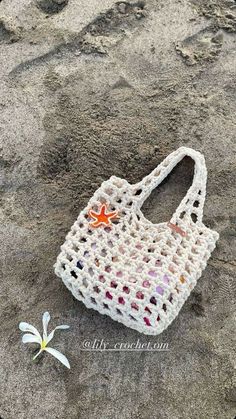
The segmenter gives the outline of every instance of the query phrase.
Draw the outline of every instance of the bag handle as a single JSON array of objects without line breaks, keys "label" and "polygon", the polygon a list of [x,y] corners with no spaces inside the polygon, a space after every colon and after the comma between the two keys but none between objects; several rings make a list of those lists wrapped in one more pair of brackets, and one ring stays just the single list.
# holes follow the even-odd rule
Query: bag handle
[{"label": "bag handle", "polygon": [[187,147],[180,147],[168,156],[148,175],[140,182],[134,185],[133,186],[133,194],[135,195],[136,199],[137,208],[140,209],[144,202],[151,193],[168,175],[179,162],[186,156],[191,157],[195,162],[193,181],[191,186],[170,220],[174,224],[181,224],[181,219],[185,221],[190,218],[197,224],[202,224],[203,209],[206,193],[207,170],[204,156],[199,152]]}]

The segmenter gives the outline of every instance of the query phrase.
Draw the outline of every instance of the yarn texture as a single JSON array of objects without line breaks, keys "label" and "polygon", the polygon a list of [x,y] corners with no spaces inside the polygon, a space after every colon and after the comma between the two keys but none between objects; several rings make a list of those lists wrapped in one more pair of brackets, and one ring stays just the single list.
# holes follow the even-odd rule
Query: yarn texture
[{"label": "yarn texture", "polygon": [[[164,159],[164,161],[139,183],[131,185],[124,179],[113,176],[102,184],[90,200],[86,208],[81,212],[67,236],[55,265],[55,274],[59,276],[75,298],[83,302],[88,308],[92,308],[131,328],[148,335],[159,335],[175,319],[203,271],[219,237],[218,233],[206,227],[202,221],[206,189],[207,171],[204,157],[201,153],[187,147],[181,147]],[[151,193],[186,155],[195,161],[193,183],[170,220],[155,225],[146,219],[142,213],[141,208],[144,202]]]}]

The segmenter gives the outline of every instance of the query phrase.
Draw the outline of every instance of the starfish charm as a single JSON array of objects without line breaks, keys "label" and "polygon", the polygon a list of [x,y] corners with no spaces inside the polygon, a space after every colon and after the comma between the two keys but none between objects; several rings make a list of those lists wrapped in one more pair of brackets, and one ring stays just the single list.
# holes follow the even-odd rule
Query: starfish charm
[{"label": "starfish charm", "polygon": [[88,213],[91,218],[95,219],[95,221],[93,221],[89,224],[94,227],[98,227],[102,225],[112,225],[111,220],[118,217],[118,211],[107,212],[107,208],[106,204],[102,204],[101,208],[99,213],[94,212],[93,210],[88,210],[90,211]]}]

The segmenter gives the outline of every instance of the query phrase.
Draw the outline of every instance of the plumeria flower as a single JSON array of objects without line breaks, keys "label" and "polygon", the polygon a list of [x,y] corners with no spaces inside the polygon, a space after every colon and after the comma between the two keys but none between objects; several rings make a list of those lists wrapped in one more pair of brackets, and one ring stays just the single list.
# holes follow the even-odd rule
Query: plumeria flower
[{"label": "plumeria flower", "polygon": [[37,343],[40,345],[40,349],[34,357],[33,360],[34,360],[44,351],[49,353],[60,361],[65,366],[70,369],[70,365],[68,360],[62,353],[57,350],[47,346],[49,342],[53,339],[55,331],[59,329],[68,329],[70,326],[64,325],[58,326],[48,334],[47,331],[48,324],[50,320],[50,315],[48,312],[44,312],[42,320],[43,326],[43,339],[37,329],[32,325],[28,323],[24,322],[19,322],[19,329],[24,332],[30,332],[23,335],[22,340],[23,343]]}]

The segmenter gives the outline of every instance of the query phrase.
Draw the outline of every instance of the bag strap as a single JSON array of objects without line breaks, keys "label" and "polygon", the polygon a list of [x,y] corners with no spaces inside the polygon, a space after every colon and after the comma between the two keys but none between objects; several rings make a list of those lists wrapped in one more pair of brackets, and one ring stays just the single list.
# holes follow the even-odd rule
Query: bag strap
[{"label": "bag strap", "polygon": [[204,156],[199,152],[187,147],[181,147],[173,152],[162,161],[150,174],[143,178],[143,180],[133,186],[133,194],[135,195],[137,207],[140,209],[144,202],[151,193],[169,174],[176,165],[186,156],[191,157],[195,162],[194,174],[193,181],[191,186],[170,220],[174,224],[181,224],[181,220],[185,221],[191,217],[196,224],[202,223],[203,209],[205,199],[206,191],[207,171]]}]

